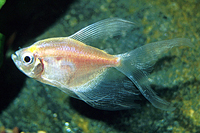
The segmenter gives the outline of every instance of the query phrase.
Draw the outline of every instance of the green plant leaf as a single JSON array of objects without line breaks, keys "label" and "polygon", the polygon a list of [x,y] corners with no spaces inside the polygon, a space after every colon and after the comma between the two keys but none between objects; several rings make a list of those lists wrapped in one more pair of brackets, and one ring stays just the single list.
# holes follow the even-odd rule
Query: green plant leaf
[{"label": "green plant leaf", "polygon": [[0,10],[1,8],[4,4],[5,4],[6,0],[0,0]]}]

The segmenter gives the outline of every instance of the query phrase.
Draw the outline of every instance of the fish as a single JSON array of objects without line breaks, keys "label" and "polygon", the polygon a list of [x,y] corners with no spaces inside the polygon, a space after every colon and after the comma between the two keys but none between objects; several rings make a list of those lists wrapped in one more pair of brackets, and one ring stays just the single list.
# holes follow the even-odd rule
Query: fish
[{"label": "fish", "polygon": [[137,108],[141,104],[137,101],[141,100],[141,94],[155,107],[167,111],[172,111],[176,108],[171,103],[159,97],[151,87],[151,83],[148,78],[150,71],[163,52],[177,46],[185,46],[192,47],[192,44],[188,38],[178,38],[155,42],[146,44],[124,53],[116,54],[110,54],[106,51],[87,44],[94,44],[97,39],[103,39],[107,37],[112,37],[122,35],[127,31],[134,27],[135,23],[119,18],[108,18],[92,24],[67,37],[57,37],[40,40],[28,47],[17,50],[11,57],[17,68],[29,77],[48,85],[53,86],[59,89],[73,97],[82,100],[94,108],[105,110],[120,110],[133,108]]}]

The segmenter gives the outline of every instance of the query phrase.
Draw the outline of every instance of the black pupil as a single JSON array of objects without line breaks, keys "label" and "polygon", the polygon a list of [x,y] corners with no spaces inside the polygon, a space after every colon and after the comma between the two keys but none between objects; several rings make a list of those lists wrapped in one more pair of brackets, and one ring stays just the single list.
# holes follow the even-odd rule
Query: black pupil
[{"label": "black pupil", "polygon": [[24,59],[24,61],[28,63],[29,62],[31,61],[31,58],[28,56],[27,55]]}]

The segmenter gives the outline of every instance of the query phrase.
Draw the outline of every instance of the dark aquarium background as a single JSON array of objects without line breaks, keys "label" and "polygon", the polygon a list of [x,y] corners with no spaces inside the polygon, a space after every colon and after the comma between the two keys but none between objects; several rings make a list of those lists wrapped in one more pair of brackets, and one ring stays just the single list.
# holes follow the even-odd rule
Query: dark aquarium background
[{"label": "dark aquarium background", "polygon": [[[200,91],[199,87],[200,83],[200,67],[199,63],[200,59],[200,0],[163,0],[165,1],[156,0],[152,1],[148,0],[98,0],[100,1],[90,0],[7,0],[0,10],[0,32],[4,36],[0,35],[0,65],[0,133],[7,130],[30,132],[35,132],[42,131],[50,133],[113,133],[139,133],[143,132],[147,133],[200,132]],[[194,48],[182,47],[176,47],[165,52],[155,65],[153,70],[149,76],[152,87],[160,97],[172,103],[177,108],[173,112],[160,110],[154,107],[141,95],[140,108],[118,111],[107,111],[95,109],[91,107],[82,101],[70,97],[56,88],[45,85],[25,76],[22,72],[20,72],[11,60],[11,54],[20,48],[28,46],[39,40],[52,37],[64,37],[72,34],[88,25],[103,19],[116,17],[128,20],[135,23],[135,27],[131,32],[127,33],[127,37],[121,39],[115,38],[99,40],[92,45],[98,48],[103,49],[113,48],[114,54],[124,53],[135,48],[151,42],[176,38],[189,38],[194,45]]]}]

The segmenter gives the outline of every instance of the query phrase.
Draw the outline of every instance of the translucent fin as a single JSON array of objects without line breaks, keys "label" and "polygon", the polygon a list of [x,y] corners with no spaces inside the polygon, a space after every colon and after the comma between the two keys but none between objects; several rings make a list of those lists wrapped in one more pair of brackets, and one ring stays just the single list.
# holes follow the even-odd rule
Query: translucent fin
[{"label": "translucent fin", "polygon": [[111,18],[103,20],[90,25],[82,29],[74,34],[70,36],[69,37],[82,42],[88,45],[89,44],[93,42],[94,44],[98,38],[99,39],[100,39],[112,36],[116,36],[122,34],[122,31],[125,31],[129,29],[134,26],[134,23],[129,21],[117,18]]},{"label": "translucent fin", "polygon": [[155,107],[164,110],[171,111],[175,109],[170,103],[162,99],[158,96],[155,93],[151,88],[148,79],[146,70],[154,65],[160,54],[166,50],[175,46],[192,46],[192,45],[189,40],[190,39],[179,38],[178,39],[174,39],[170,40],[156,42],[154,43],[150,43],[136,49],[130,52],[120,55],[118,56],[121,56],[121,65],[115,68],[117,69],[126,75],[137,87],[146,99],[150,101]]},{"label": "translucent fin", "polygon": [[[87,86],[85,86],[87,91],[80,91],[74,90],[74,93],[81,99],[90,105],[96,108],[106,110],[119,110],[133,108],[139,107],[140,106],[133,101],[138,100],[139,100],[139,96],[138,95],[140,94],[139,90],[134,87],[134,85],[125,75],[113,68],[107,68],[110,70],[108,70],[102,75],[100,76],[103,76],[103,79],[99,81],[99,80],[92,82],[96,82],[94,87],[92,88],[87,88]],[[78,89],[81,90],[85,90],[83,89]]]},{"label": "translucent fin", "polygon": [[78,99],[80,99],[74,92],[66,88],[59,88],[60,90],[72,97]]},{"label": "translucent fin", "polygon": [[134,55],[135,57],[131,59],[132,64],[133,64],[139,69],[146,70],[147,72],[149,68],[151,71],[151,68],[156,62],[160,57],[161,54],[168,49],[169,49],[176,46],[187,46],[192,47],[193,45],[190,41],[189,39],[183,38],[179,38],[175,39],[167,40],[155,42],[147,44],[132,51],[127,53],[127,54]]}]

